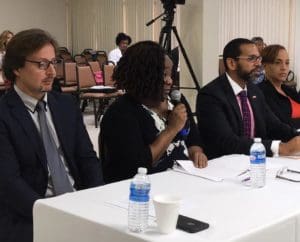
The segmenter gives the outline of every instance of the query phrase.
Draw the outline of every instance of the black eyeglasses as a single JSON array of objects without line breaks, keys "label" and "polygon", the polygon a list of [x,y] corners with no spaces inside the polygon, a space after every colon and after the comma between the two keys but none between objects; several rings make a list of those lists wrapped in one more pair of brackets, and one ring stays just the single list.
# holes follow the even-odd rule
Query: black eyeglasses
[{"label": "black eyeglasses", "polygon": [[234,59],[244,59],[248,61],[249,62],[254,63],[258,61],[260,62],[262,59],[262,57],[261,56],[252,55],[248,56],[239,56]]},{"label": "black eyeglasses", "polygon": [[43,70],[47,70],[49,67],[51,63],[54,67],[58,64],[61,63],[62,60],[60,59],[53,59],[50,61],[46,59],[42,59],[41,61],[37,61],[25,59],[25,61],[32,63],[34,63],[38,64],[39,69]]}]

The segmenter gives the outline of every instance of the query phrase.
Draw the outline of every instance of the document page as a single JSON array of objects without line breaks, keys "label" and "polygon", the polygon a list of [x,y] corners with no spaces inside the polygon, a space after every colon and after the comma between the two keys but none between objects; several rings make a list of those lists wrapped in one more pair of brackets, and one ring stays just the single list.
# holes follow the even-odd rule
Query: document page
[{"label": "document page", "polygon": [[199,176],[210,180],[219,182],[227,178],[231,178],[235,177],[241,173],[249,168],[249,156],[243,155],[230,155],[226,156],[223,156],[219,158],[213,159],[208,161],[208,166],[202,169],[194,167],[192,160],[178,160],[177,162],[179,165],[172,168],[176,171],[180,171],[193,175]]}]

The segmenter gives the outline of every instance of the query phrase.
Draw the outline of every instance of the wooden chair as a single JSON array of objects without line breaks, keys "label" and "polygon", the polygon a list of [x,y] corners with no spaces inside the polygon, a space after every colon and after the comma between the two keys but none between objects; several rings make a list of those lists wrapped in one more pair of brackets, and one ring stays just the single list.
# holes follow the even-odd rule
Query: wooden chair
[{"label": "wooden chair", "polygon": [[78,66],[84,66],[88,65],[88,63],[85,56],[82,54],[78,54],[74,56],[74,60]]},{"label": "wooden chair", "polygon": [[64,60],[64,62],[74,62],[73,58],[71,54],[67,48],[65,47],[59,47],[58,50],[58,57]]},{"label": "wooden chair", "polygon": [[96,52],[96,58],[99,63],[99,64],[101,68],[104,64],[107,64],[108,60],[107,53],[104,51],[100,51],[102,50]]},{"label": "wooden chair", "polygon": [[64,78],[64,61],[62,60],[55,66],[56,74],[56,78],[60,80],[63,80]]},{"label": "wooden chair", "polygon": [[99,62],[95,61],[89,61],[88,63],[94,73],[100,71],[101,71],[100,64],[99,66]]},{"label": "wooden chair", "polygon": [[64,77],[63,82],[61,85],[61,89],[63,93],[68,93],[73,94],[77,96],[78,94],[77,76],[76,73],[76,63],[74,62],[66,62],[68,63],[64,63]]},{"label": "wooden chair", "polygon": [[[105,108],[108,102],[106,101],[115,98],[123,94],[121,91],[118,91],[111,93],[96,92],[98,91],[90,88],[96,85],[93,73],[90,67],[91,66],[77,66],[77,76],[79,91],[79,99],[83,101],[87,101],[88,100],[92,101],[93,105],[93,109],[95,121],[95,125],[96,129],[98,127],[98,123],[102,114],[103,114]],[[98,102],[98,107],[97,104],[97,100]]]},{"label": "wooden chair", "polygon": [[104,85],[109,86],[113,86],[115,85],[115,81],[113,81],[112,77],[115,65],[114,67],[114,65],[104,64],[102,68],[103,71]]},{"label": "wooden chair", "polygon": [[219,55],[219,70],[218,68],[219,75],[223,75],[221,74],[225,73],[225,68],[223,60],[222,55]]}]

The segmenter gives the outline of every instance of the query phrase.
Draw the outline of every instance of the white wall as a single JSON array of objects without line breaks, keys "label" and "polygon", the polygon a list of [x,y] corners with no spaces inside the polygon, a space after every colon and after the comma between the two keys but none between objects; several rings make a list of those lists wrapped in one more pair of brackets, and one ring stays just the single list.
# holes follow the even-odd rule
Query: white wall
[{"label": "white wall", "polygon": [[202,70],[203,68],[202,77],[202,86],[208,83],[214,79],[218,76],[218,69],[219,57],[217,57],[221,54],[218,50],[219,38],[219,4],[220,0],[203,0],[203,15],[202,22],[203,28],[202,59]]},{"label": "white wall", "polygon": [[67,46],[67,32],[66,11],[66,7],[65,0],[1,0],[0,11],[0,33],[4,30],[8,29],[15,33],[21,30],[32,28],[40,28],[45,30],[49,32],[54,36],[61,46]]},{"label": "white wall", "polygon": [[295,56],[294,67],[294,71],[297,78],[298,89],[300,85],[300,0],[297,0],[296,3],[295,10],[296,12],[295,17],[296,15],[295,26],[295,45],[294,52],[295,50],[294,58]]},{"label": "white wall", "polygon": [[[196,76],[201,87],[217,77],[218,73],[218,49],[218,42],[219,40],[218,35],[219,21],[218,16],[219,0],[188,0],[185,5],[180,7],[180,22],[181,26],[180,33],[181,38]],[[190,74],[183,58],[181,55],[180,62],[180,72],[181,86],[195,87]],[[197,91],[193,90],[185,90],[183,92],[190,102],[192,108],[194,110]]]}]

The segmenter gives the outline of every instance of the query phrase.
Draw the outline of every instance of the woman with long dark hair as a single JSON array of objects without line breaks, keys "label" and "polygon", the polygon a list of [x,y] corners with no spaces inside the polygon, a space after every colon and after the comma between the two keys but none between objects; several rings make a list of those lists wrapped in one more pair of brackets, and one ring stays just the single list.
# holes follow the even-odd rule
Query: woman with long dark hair
[{"label": "woman with long dark hair", "polygon": [[[149,173],[153,173],[165,170],[173,166],[174,160],[185,159],[189,159],[193,160],[196,167],[205,167],[207,164],[207,159],[200,146],[201,142],[195,123],[191,116],[190,108],[185,100],[181,103],[174,106],[169,99],[169,94],[173,82],[171,78],[172,62],[159,44],[151,41],[144,41],[135,44],[127,49],[123,56],[116,67],[113,77],[116,82],[117,87],[125,90],[126,94],[118,99],[109,107],[102,120],[101,125],[101,131],[99,139],[99,149],[103,162],[103,170],[105,182],[112,182],[130,178],[136,174],[137,168],[142,166],[148,168]],[[186,138],[178,134],[183,128],[188,118],[190,125],[190,132]]]}]

